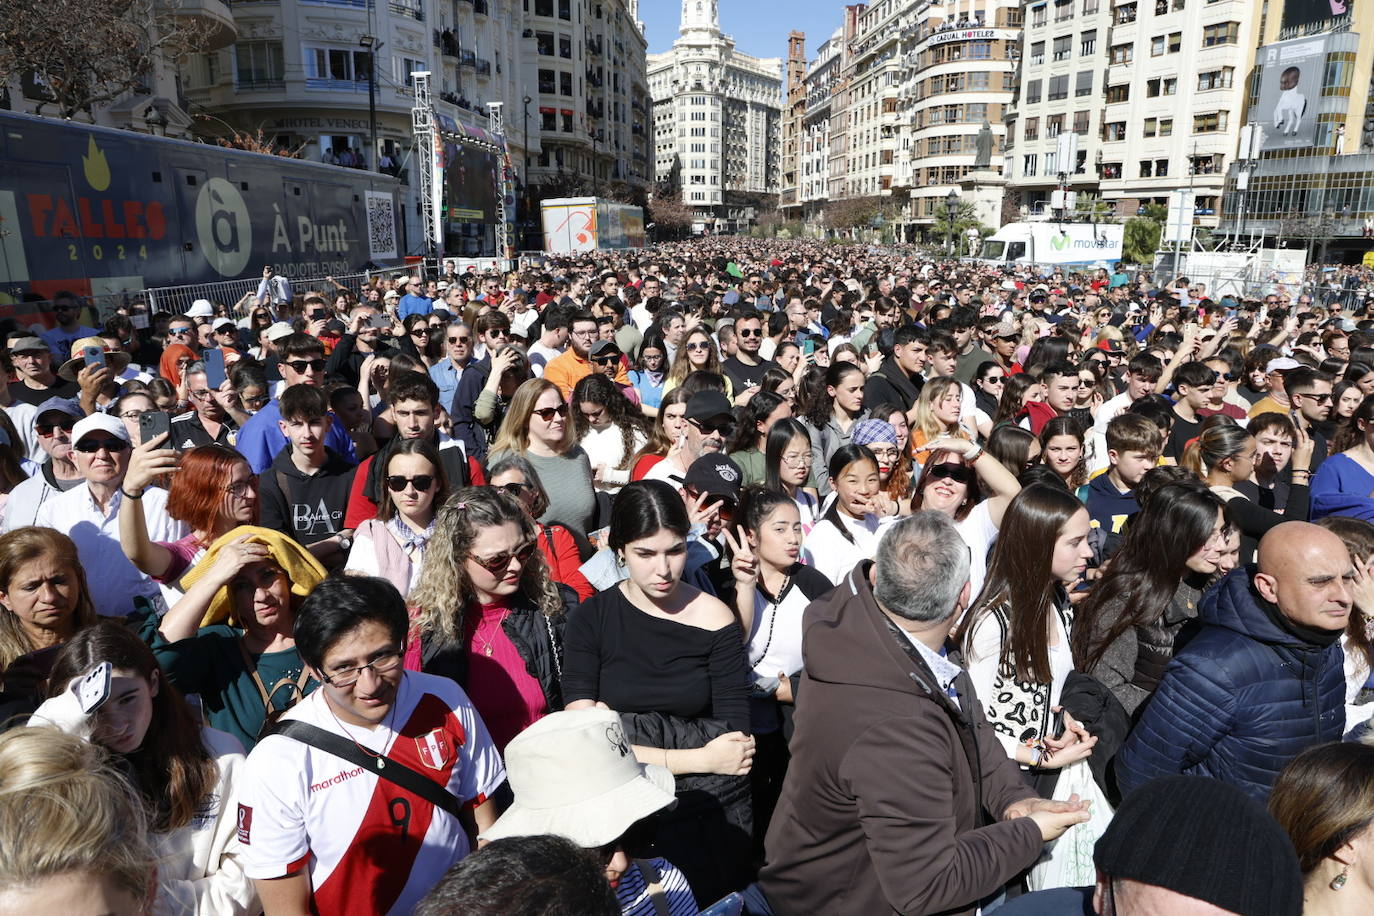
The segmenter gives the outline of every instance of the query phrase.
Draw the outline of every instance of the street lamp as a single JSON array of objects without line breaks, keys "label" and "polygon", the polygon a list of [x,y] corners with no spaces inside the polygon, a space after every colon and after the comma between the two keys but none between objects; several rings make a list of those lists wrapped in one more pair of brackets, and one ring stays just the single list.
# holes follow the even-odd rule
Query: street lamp
[{"label": "street lamp", "polygon": [[954,249],[954,242],[955,222],[960,202],[960,197],[957,191],[951,190],[946,197],[945,202],[947,213],[947,250],[952,256]]},{"label": "street lamp", "polygon": [[380,159],[378,148],[376,106],[375,53],[378,46],[376,37],[372,35],[363,35],[359,40],[359,45],[367,51],[368,57],[368,84],[370,145],[371,169],[378,170]]},{"label": "street lamp", "polygon": [[524,160],[525,172],[524,179],[526,184],[528,184],[528,170],[530,163],[530,158],[528,126],[528,108],[532,101],[532,96],[526,95],[522,98],[523,106],[523,126]]}]

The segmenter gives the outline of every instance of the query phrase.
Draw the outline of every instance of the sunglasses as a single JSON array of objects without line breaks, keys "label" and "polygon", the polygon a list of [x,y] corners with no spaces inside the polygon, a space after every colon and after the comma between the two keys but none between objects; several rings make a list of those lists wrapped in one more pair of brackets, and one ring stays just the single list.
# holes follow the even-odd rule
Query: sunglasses
[{"label": "sunglasses", "polygon": [[447,342],[451,344],[462,344],[467,345],[470,341],[470,337],[466,336],[461,336],[459,337],[448,337]]},{"label": "sunglasses", "polygon": [[1331,393],[1318,394],[1316,393],[1294,393],[1295,396],[1311,399],[1318,403],[1325,403],[1331,401],[1333,396]]},{"label": "sunglasses", "polygon": [[96,439],[84,438],[73,446],[76,451],[89,454],[97,453],[102,448],[112,453],[121,452],[129,448],[129,443],[119,438],[112,438]]},{"label": "sunglasses", "polygon": [[694,342],[686,344],[686,349],[690,351],[708,351],[710,348],[710,344],[706,342]]},{"label": "sunglasses", "polygon": [[55,430],[59,428],[65,432],[70,433],[73,429],[75,424],[74,420],[69,419],[55,423],[39,423],[35,425],[36,432],[41,436],[51,436]]},{"label": "sunglasses", "polygon": [[299,374],[303,374],[308,370],[316,372],[320,372],[324,370],[326,363],[326,359],[317,359],[313,360],[294,360],[283,363],[288,366],[294,371]]},{"label": "sunglasses", "polygon": [[412,477],[407,477],[399,475],[388,475],[386,479],[387,486],[393,492],[398,493],[403,491],[408,484],[413,484],[416,490],[420,492],[428,491],[435,481],[435,477],[431,475],[416,475]]},{"label": "sunglasses", "polygon": [[551,421],[555,415],[562,417],[566,417],[568,409],[566,404],[561,404],[555,407],[532,409],[532,413],[540,417],[540,419],[547,423]]},{"label": "sunglasses", "polygon": [[192,333],[192,328],[169,328],[168,333],[175,336],[188,335]]},{"label": "sunglasses", "polygon": [[949,479],[961,483],[969,483],[972,478],[972,472],[968,467],[949,463],[942,463],[929,469],[927,473],[931,479]]},{"label": "sunglasses", "polygon": [[727,420],[717,421],[689,419],[689,422],[696,427],[705,435],[711,435],[717,433],[727,438],[733,433],[735,425],[734,420]]},{"label": "sunglasses", "polygon": [[593,362],[599,365],[611,365],[617,363],[620,359],[620,355],[604,355],[591,358]]},{"label": "sunglasses", "polygon": [[[733,516],[738,504],[736,500],[728,496],[708,494],[703,505],[713,505],[721,521],[728,524],[733,520]],[[700,499],[703,493],[696,487],[686,486],[683,491],[690,499]]]},{"label": "sunglasses", "polygon": [[745,338],[760,337],[762,333],[761,329],[752,330],[744,329],[740,329],[736,332],[737,336]]},{"label": "sunglasses", "polygon": [[429,336],[430,332],[430,328],[423,326],[416,326],[410,333],[414,336]]},{"label": "sunglasses", "polygon": [[496,488],[517,499],[521,498],[526,489],[530,488],[529,484],[517,482],[511,482]]},{"label": "sunglasses", "polygon": [[522,565],[529,560],[536,548],[536,543],[529,543],[512,553],[507,553],[484,559],[473,556],[471,560],[491,574],[496,575],[508,568],[512,560]]}]

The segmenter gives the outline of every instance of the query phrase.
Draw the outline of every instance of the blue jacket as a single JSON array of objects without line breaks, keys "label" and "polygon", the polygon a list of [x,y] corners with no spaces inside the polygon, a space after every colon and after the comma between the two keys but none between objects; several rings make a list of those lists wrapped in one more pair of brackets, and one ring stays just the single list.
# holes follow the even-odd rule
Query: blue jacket
[{"label": "blue jacket", "polygon": [[1232,572],[1205,595],[1200,606],[1201,630],[1170,661],[1160,685],[1116,759],[1118,782],[1124,795],[1156,776],[1180,774],[1210,776],[1232,784],[1264,803],[1281,768],[1308,746],[1340,740],[1345,729],[1343,651],[1338,641],[1324,648],[1303,641],[1273,621],[1250,586],[1253,567],[1243,567]]}]

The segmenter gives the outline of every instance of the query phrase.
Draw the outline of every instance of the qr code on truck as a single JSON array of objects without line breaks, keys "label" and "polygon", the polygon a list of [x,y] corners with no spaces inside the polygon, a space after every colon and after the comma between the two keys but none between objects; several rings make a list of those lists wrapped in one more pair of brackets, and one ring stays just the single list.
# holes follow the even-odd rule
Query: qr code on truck
[{"label": "qr code on truck", "polygon": [[388,192],[366,191],[366,200],[368,238],[371,260],[376,261],[393,260],[398,256],[397,249],[394,196]]}]

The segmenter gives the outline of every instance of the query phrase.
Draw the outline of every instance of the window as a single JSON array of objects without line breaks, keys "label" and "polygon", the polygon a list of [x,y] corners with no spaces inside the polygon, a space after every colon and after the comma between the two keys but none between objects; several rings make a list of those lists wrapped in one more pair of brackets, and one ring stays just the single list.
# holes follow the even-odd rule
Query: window
[{"label": "window", "polygon": [[1038,158],[1037,154],[1028,154],[1023,156],[1022,172],[1024,176],[1035,176],[1037,173],[1037,168]]},{"label": "window", "polygon": [[1126,3],[1115,8],[1114,23],[1118,25],[1123,25],[1135,22],[1137,12],[1136,3]]},{"label": "window", "polygon": [[1045,57],[1046,43],[1043,41],[1033,42],[1030,49],[1029,62],[1033,65],[1039,65],[1044,63]]},{"label": "window", "polygon": [[1122,174],[1122,163],[1106,163],[1104,162],[1101,167],[1101,179],[1120,179]]},{"label": "window", "polygon": [[572,74],[565,72],[559,72],[560,91],[560,95],[570,97],[573,95],[572,80]]},{"label": "window", "polygon": [[563,20],[568,21],[572,21],[570,0],[558,0],[558,17]]},{"label": "window", "polygon": [[546,110],[540,112],[541,122],[541,130],[553,132],[556,128],[556,113],[551,110]]},{"label": "window", "polygon": [[1146,159],[1139,162],[1139,177],[1144,178],[1153,177],[1153,160]]},{"label": "window", "polygon": [[1090,70],[1084,70],[1078,72],[1075,77],[1075,97],[1082,97],[1091,95],[1093,91],[1094,75],[1094,71]]},{"label": "window", "polygon": [[1164,78],[1162,82],[1162,95],[1167,96],[1174,96],[1177,92],[1177,78]]},{"label": "window", "polygon": [[368,52],[345,49],[315,48],[306,47],[304,55],[308,78],[343,81],[366,81],[368,69]]},{"label": "window", "polygon": [[1103,125],[1103,139],[1110,142],[1124,140],[1126,135],[1126,122],[1123,121],[1119,122],[1108,122]]},{"label": "window", "polygon": [[1046,135],[1047,139],[1052,139],[1058,137],[1063,131],[1065,117],[1062,113],[1047,117],[1046,122]]},{"label": "window", "polygon": [[1032,27],[1040,27],[1047,24],[1047,7],[1044,3],[1032,9]]},{"label": "window", "polygon": [[1054,76],[1050,78],[1047,91],[1047,100],[1052,101],[1061,100],[1068,97],[1068,75]]},{"label": "window", "polygon": [[1053,45],[1053,61],[1060,61],[1068,59],[1072,53],[1072,36],[1062,36],[1054,38]]},{"label": "window", "polygon": [[1130,84],[1122,84],[1120,85],[1107,87],[1106,92],[1106,102],[1109,104],[1124,102],[1129,100],[1129,96]]},{"label": "window", "polygon": [[556,90],[556,82],[555,71],[548,69],[538,69],[538,85],[540,93],[550,95],[554,94]]},{"label": "window", "polygon": [[1227,112],[1222,111],[1195,115],[1193,123],[1193,133],[1207,133],[1225,131],[1227,126]]},{"label": "window", "polygon": [[1091,112],[1086,110],[1074,112],[1073,121],[1073,127],[1074,133],[1083,136],[1087,135],[1090,128]]},{"label": "window", "polygon": [[572,59],[572,44],[570,36],[560,35],[559,40],[559,56],[565,59]]},{"label": "window", "polygon": [[1095,53],[1096,41],[1096,30],[1090,30],[1080,34],[1079,39],[1079,56],[1090,56]]},{"label": "window", "polygon": [[1166,177],[1169,173],[1169,163],[1168,159],[1156,159],[1154,167],[1155,177]]},{"label": "window", "polygon": [[1181,50],[1182,36],[1181,32],[1169,33],[1167,51],[1169,53],[1177,53]]},{"label": "window", "polygon": [[564,111],[561,115],[561,128],[563,132],[569,133],[573,133],[573,113]]},{"label": "window", "polygon": [[240,41],[235,44],[236,87],[242,89],[267,88],[280,88],[284,78],[283,52],[281,42],[259,41]]},{"label": "window", "polygon": [[1112,65],[1127,64],[1133,62],[1134,45],[1129,43],[1112,46],[1110,52],[1110,61]]},{"label": "window", "polygon": [[1164,137],[1171,136],[1173,131],[1173,118],[1161,118],[1159,121],[1159,136]]},{"label": "window", "polygon": [[1074,5],[1073,0],[1054,0],[1054,22],[1061,22],[1074,18]]},{"label": "window", "polygon": [[1215,89],[1232,88],[1234,68],[1226,67],[1220,69],[1203,72],[1198,75],[1197,91],[1205,91]]},{"label": "window", "polygon": [[536,32],[535,36],[537,49],[537,53],[542,56],[553,56],[554,52],[555,42],[553,33],[545,32]]},{"label": "window", "polygon": [[553,0],[534,0],[535,11],[535,15],[553,17]]},{"label": "window", "polygon": [[1042,81],[1037,79],[1026,82],[1026,102],[1029,104],[1039,103],[1041,100],[1041,95]]},{"label": "window", "polygon": [[1097,14],[1099,7],[1099,0],[1082,0],[1081,9],[1081,14],[1086,17]]},{"label": "window", "polygon": [[1147,118],[1143,120],[1142,131],[1142,136],[1147,138],[1156,136],[1158,128],[1158,118]]},{"label": "window", "polygon": [[1224,22],[1205,26],[1203,32],[1202,47],[1210,47],[1220,45],[1237,43],[1239,34],[1239,22]]},{"label": "window", "polygon": [[1023,140],[1028,141],[1033,141],[1039,138],[1039,117],[1026,118],[1023,129]]}]

